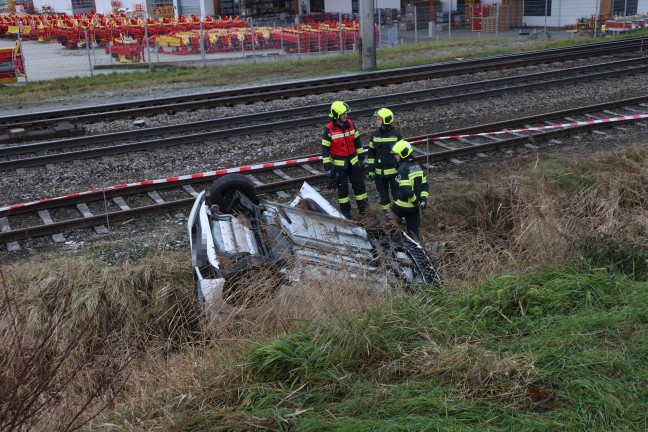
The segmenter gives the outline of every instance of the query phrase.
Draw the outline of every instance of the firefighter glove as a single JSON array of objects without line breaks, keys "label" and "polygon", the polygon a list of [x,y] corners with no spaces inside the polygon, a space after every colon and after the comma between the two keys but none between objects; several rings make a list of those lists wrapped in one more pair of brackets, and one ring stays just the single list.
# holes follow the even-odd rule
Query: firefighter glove
[{"label": "firefighter glove", "polygon": [[426,208],[427,206],[427,202],[425,200],[421,200],[419,204],[419,208],[422,213]]},{"label": "firefighter glove", "polygon": [[339,175],[336,171],[332,170],[334,171],[327,171],[327,175],[329,178],[329,183],[327,184],[327,188],[330,189],[336,189],[338,186]]},{"label": "firefighter glove", "polygon": [[375,173],[373,171],[369,171],[371,172],[368,172],[368,177],[373,180],[374,178],[375,180]]}]

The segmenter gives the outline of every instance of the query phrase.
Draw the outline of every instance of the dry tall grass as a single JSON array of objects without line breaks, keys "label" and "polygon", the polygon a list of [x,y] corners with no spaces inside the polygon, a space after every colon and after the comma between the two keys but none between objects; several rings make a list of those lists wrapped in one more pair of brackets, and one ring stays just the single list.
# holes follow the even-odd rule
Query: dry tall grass
[{"label": "dry tall grass", "polygon": [[441,267],[446,277],[460,284],[469,284],[496,273],[515,272],[574,264],[583,250],[595,249],[606,239],[614,238],[630,247],[637,246],[646,240],[645,235],[648,224],[647,198],[648,186],[648,153],[644,148],[637,147],[618,153],[608,154],[593,161],[575,159],[570,162],[559,162],[551,158],[538,157],[522,166],[488,168],[475,175],[481,177],[478,182],[466,182],[437,192],[433,197],[435,205],[426,218],[429,223],[426,237],[447,243],[441,259]]}]

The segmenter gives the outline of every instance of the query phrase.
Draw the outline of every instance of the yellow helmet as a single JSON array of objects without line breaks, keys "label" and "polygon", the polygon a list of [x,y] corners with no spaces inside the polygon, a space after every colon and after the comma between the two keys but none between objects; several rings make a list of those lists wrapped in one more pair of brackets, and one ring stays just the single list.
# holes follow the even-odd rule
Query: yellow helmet
[{"label": "yellow helmet", "polygon": [[394,120],[394,116],[392,111],[386,108],[381,108],[374,113],[374,116],[381,118],[382,122],[382,124],[387,126],[392,124]]},{"label": "yellow helmet", "polygon": [[349,105],[342,101],[335,101],[331,106],[329,117],[335,120],[339,119],[340,116],[350,111]]},{"label": "yellow helmet", "polygon": [[392,147],[391,152],[399,155],[403,159],[408,157],[412,154],[413,150],[409,142],[408,142],[404,140],[400,140]]}]

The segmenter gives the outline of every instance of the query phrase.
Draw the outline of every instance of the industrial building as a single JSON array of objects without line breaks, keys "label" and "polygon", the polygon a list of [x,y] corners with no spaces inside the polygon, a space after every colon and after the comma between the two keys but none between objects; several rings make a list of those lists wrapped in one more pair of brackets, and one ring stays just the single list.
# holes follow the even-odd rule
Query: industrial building
[{"label": "industrial building", "polygon": [[[496,6],[506,10],[504,14],[500,13],[504,20],[512,25],[521,24],[532,27],[562,27],[575,24],[580,18],[598,15],[609,16],[622,15],[631,15],[648,12],[648,0],[491,0],[487,1],[469,0],[374,0],[377,8],[385,19],[382,23],[389,23],[389,21],[410,19],[416,6],[419,21],[450,22],[454,25],[463,26],[469,23],[479,8]],[[100,13],[112,13],[120,11],[137,12],[147,17],[171,17],[196,15],[201,17],[212,16],[248,16],[261,18],[265,16],[272,16],[283,18],[295,15],[326,13],[341,13],[346,14],[358,12],[358,0],[29,0],[37,12],[46,9],[57,12],[78,13],[93,11]]]}]

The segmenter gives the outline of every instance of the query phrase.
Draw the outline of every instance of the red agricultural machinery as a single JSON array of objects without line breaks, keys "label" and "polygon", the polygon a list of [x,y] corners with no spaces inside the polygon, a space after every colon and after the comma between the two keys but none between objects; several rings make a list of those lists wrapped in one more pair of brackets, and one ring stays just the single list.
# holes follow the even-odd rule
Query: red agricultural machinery
[{"label": "red agricultural machinery", "polygon": [[25,69],[21,50],[20,43],[16,43],[15,48],[0,48],[0,83],[12,83],[17,82],[17,77],[25,77]]},{"label": "red agricultural machinery", "polygon": [[116,38],[110,43],[106,45],[105,52],[110,55],[116,60],[121,63],[137,63],[145,61],[143,47],[137,40],[129,37],[122,37],[120,38]]}]

